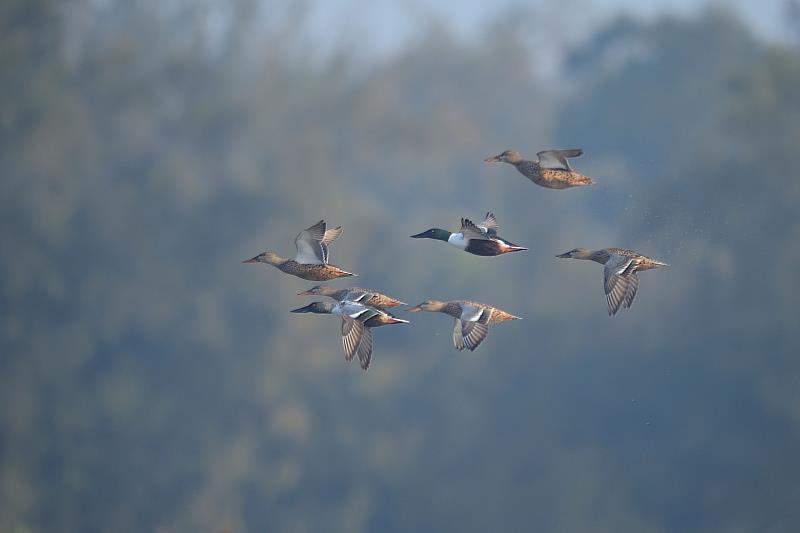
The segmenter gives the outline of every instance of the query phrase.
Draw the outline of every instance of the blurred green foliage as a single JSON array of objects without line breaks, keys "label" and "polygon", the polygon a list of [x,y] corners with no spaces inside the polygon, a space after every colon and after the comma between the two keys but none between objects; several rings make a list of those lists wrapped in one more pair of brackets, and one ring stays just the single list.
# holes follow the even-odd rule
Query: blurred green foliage
[{"label": "blurred green foliage", "polygon": [[[523,23],[509,31],[494,23],[476,43],[461,43],[437,25],[397,55],[366,62],[348,47],[322,58],[302,35],[303,9],[273,15],[251,1],[166,3],[12,0],[0,3],[0,307],[0,531],[519,531],[668,532],[795,531],[798,523],[800,425],[798,312],[800,244],[800,54],[797,49],[763,43],[727,12],[711,11],[695,19],[618,20],[569,50],[561,77],[541,77]],[[526,318],[497,327],[477,353],[455,353],[450,346],[450,322],[442,317],[411,315],[412,325],[378,330],[373,366],[366,374],[342,361],[337,319],[289,315],[307,284],[271,269],[238,262],[268,247],[290,256],[295,233],[322,217],[346,231],[332,249],[332,262],[361,275],[358,282],[415,303],[429,297],[478,299]],[[575,246],[626,246],[669,262],[673,268],[644,274],[636,306],[612,320],[606,316],[599,267],[552,257]],[[483,165],[482,158],[510,147],[529,155],[545,147],[584,147],[576,166],[600,183],[592,188],[553,192],[535,187],[508,167]],[[429,227],[454,227],[461,216],[479,217],[488,209],[498,214],[504,236],[532,249],[510,257],[479,258],[406,237]]]}]

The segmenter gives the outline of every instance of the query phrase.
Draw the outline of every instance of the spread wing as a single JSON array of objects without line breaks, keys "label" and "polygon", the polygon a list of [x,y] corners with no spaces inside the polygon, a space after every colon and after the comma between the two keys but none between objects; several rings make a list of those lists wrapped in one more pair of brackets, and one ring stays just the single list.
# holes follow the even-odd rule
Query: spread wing
[{"label": "spread wing", "polygon": [[542,168],[568,170],[572,170],[568,162],[568,158],[572,158],[577,157],[583,154],[583,149],[566,149],[564,150],[550,150],[542,151],[537,153],[539,164]]},{"label": "spread wing", "polygon": [[621,307],[625,308],[630,307],[636,294],[638,287],[638,277],[635,272],[635,268],[638,261],[633,258],[615,255],[612,255],[606,264],[604,270],[604,291],[606,295],[609,315],[615,315]]},{"label": "spread wing", "polygon": [[639,281],[637,273],[635,271],[629,275],[629,281],[628,288],[623,304],[623,308],[630,308],[636,295],[638,288]]},{"label": "spread wing", "polygon": [[364,331],[356,351],[362,369],[367,370],[370,364],[373,346],[373,339],[371,329],[365,327]]},{"label": "spread wing", "polygon": [[321,241],[322,244],[326,246],[329,245],[341,235],[343,230],[340,225],[339,227],[328,229],[324,232],[324,235]]},{"label": "spread wing", "polygon": [[496,236],[499,229],[499,225],[494,214],[490,212],[487,212],[485,219],[480,223],[476,226],[480,229],[485,233],[490,236]]},{"label": "spread wing", "polygon": [[318,223],[299,233],[295,239],[295,243],[297,250],[295,261],[302,264],[327,264],[328,260],[328,245],[341,235],[342,231],[341,227],[326,230],[326,223],[321,219]]},{"label": "spread wing", "polygon": [[455,348],[460,351],[465,348],[471,351],[475,350],[486,337],[488,334],[488,324],[476,321],[466,321],[455,318],[454,323],[453,340]]},{"label": "spread wing", "polygon": [[484,231],[470,220],[462,217],[461,222],[461,227],[459,231],[463,234],[465,239],[478,239],[489,240],[490,236]]},{"label": "spread wing", "polygon": [[367,329],[361,321],[353,319],[343,314],[342,319],[342,341],[346,360],[350,361],[357,352],[362,339]]}]

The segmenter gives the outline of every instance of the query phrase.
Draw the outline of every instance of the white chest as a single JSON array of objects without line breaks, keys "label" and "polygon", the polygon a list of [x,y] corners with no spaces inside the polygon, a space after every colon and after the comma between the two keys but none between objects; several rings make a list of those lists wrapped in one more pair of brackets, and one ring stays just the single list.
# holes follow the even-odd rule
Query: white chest
[{"label": "white chest", "polygon": [[464,237],[463,233],[457,232],[451,234],[447,242],[452,245],[462,250],[466,249],[467,243]]}]

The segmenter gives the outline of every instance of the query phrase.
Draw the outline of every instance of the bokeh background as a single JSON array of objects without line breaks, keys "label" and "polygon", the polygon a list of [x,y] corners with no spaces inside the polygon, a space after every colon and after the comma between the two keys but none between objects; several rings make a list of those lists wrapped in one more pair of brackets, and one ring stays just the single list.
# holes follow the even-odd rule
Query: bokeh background
[{"label": "bokeh background", "polygon": [[[800,5],[793,1],[730,2],[571,0],[565,2],[259,1],[4,0],[0,13],[0,532],[155,532],[284,531],[792,532],[800,530],[800,215]],[[478,352],[457,354],[451,347],[451,320],[439,315],[404,315],[411,325],[377,329],[373,365],[367,373],[342,359],[338,318],[287,313],[309,301],[295,295],[312,285],[268,267],[239,262],[269,248],[291,257],[296,233],[322,217],[345,232],[332,248],[331,262],[361,275],[356,281],[415,304],[426,298],[468,298],[490,303],[526,318],[495,327]],[[575,247],[630,247],[674,266],[643,274],[636,304],[613,319],[606,315],[601,266],[553,256]],[[575,167],[598,180],[595,187],[554,192],[536,187],[506,165],[485,165],[481,159],[512,147],[529,156],[543,148],[583,147]],[[456,228],[460,217],[480,218],[488,209],[497,213],[504,236],[531,251],[485,259],[407,236],[431,227]]]}]

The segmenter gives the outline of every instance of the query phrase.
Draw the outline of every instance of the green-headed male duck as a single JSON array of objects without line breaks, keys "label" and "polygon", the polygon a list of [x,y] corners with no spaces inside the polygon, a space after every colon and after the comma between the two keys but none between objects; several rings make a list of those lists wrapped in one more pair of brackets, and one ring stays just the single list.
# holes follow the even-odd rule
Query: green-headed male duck
[{"label": "green-headed male duck", "polygon": [[568,149],[564,150],[549,150],[537,152],[537,161],[524,160],[518,151],[507,150],[498,155],[484,159],[486,163],[503,162],[514,165],[518,171],[535,183],[546,188],[561,189],[594,184],[592,179],[575,171],[570,166],[567,159],[577,157],[583,154],[583,149]]},{"label": "green-headed male duck", "polygon": [[454,317],[453,342],[456,350],[468,349],[473,352],[488,335],[488,326],[497,323],[510,320],[519,320],[520,318],[504,311],[481,303],[465,300],[444,301],[432,300],[426,300],[420,304],[408,309],[409,312],[423,311],[443,313]]},{"label": "green-headed male duck", "polygon": [[308,290],[298,293],[298,295],[317,295],[326,296],[340,302],[345,301],[357,302],[368,306],[382,309],[395,307],[406,304],[401,301],[379,292],[369,289],[357,287],[352,287],[340,289],[325,285],[318,285]]},{"label": "green-headed male duck", "polygon": [[354,276],[356,275],[328,263],[328,246],[341,235],[342,231],[341,227],[326,230],[326,223],[322,220],[298,234],[295,240],[297,252],[294,259],[286,259],[282,258],[272,251],[266,251],[250,259],[243,261],[243,263],[269,263],[284,272],[311,281],[323,281],[337,278]]},{"label": "green-headed male duck", "polygon": [[608,315],[615,315],[620,308],[630,308],[637,293],[639,281],[637,272],[668,266],[667,263],[655,260],[631,250],[616,248],[608,248],[595,251],[581,248],[577,248],[556,256],[560,258],[570,258],[594,261],[604,265],[604,289],[607,301]]},{"label": "green-headed male duck", "polygon": [[411,236],[411,238],[425,238],[445,241],[457,248],[478,256],[495,256],[511,252],[527,250],[527,248],[513,244],[497,236],[498,224],[495,216],[491,213],[487,213],[485,219],[480,223],[476,225],[470,219],[461,218],[461,229],[457,232],[451,232],[443,229],[433,228],[421,233]]},{"label": "green-headed male duck", "polygon": [[408,323],[407,320],[400,319],[383,310],[367,306],[357,302],[343,301],[335,304],[328,302],[322,302],[318,301],[290,312],[295,313],[333,314],[342,316],[342,342],[346,361],[351,361],[354,355],[358,356],[362,368],[365,370],[370,366],[373,344],[371,328],[391,324]]}]

